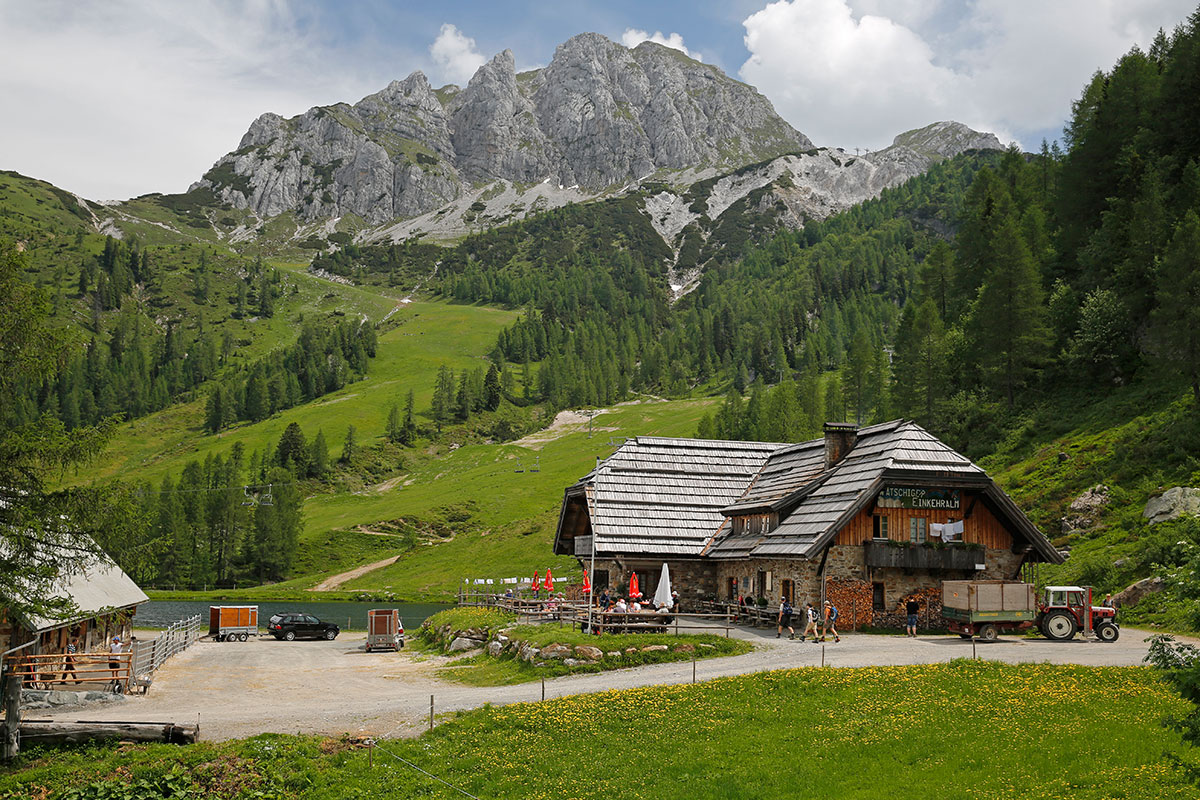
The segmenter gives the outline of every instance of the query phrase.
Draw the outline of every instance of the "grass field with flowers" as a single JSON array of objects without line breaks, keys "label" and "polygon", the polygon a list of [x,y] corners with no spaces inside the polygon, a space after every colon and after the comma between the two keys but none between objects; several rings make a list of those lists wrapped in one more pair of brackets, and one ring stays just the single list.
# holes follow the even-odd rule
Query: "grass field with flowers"
[{"label": "grass field with flowers", "polygon": [[[123,747],[31,753],[0,774],[0,797],[71,798],[144,797],[452,798],[464,796],[402,764],[397,755],[480,798],[618,798],[622,800],[769,798],[1123,798],[1127,800],[1198,797],[1184,765],[1200,765],[1200,760],[1162,720],[1188,706],[1149,669],[997,664],[962,660],[940,665],[840,669],[805,668],[720,679],[696,685],[641,688],[465,712],[415,740],[382,742],[369,769],[367,751],[344,740],[269,735],[220,745]],[[155,781],[175,787],[161,794],[104,794],[114,786],[155,786]]]}]

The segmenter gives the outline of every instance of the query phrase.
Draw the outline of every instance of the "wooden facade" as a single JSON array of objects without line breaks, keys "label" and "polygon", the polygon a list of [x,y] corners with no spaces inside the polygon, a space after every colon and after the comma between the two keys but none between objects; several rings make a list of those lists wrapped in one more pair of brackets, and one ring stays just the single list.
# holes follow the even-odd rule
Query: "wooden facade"
[{"label": "wooden facade", "polygon": [[911,519],[925,519],[928,525],[963,519],[967,509],[971,513],[965,518],[962,539],[963,543],[978,544],[990,549],[1011,549],[1013,542],[1013,535],[976,494],[963,492],[962,508],[953,510],[925,509],[884,508],[871,504],[856,515],[836,536],[834,545],[860,545],[877,537],[875,516],[887,518],[887,539],[894,541],[911,542]]}]

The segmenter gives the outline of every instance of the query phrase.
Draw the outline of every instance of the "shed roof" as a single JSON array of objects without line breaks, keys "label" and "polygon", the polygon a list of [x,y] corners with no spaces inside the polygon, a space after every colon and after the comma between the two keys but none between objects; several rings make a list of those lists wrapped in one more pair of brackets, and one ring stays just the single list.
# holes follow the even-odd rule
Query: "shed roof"
[{"label": "shed roof", "polygon": [[38,632],[59,627],[94,616],[98,612],[110,609],[126,608],[148,601],[148,597],[119,566],[105,556],[96,556],[81,570],[61,579],[55,588],[55,595],[59,597],[69,597],[79,610],[67,618],[54,619],[34,616],[27,621],[31,628]]}]

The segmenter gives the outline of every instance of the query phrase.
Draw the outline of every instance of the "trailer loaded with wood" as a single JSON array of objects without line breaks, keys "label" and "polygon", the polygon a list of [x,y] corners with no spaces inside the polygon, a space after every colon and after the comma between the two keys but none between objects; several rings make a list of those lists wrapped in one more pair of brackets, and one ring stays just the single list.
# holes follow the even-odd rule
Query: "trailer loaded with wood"
[{"label": "trailer loaded with wood", "polygon": [[217,641],[247,641],[249,636],[258,634],[258,606],[210,606],[209,635]]},{"label": "trailer loaded with wood", "polygon": [[994,641],[1000,633],[1008,633],[1035,628],[1046,638],[1056,641],[1070,640],[1080,633],[1103,642],[1115,642],[1120,635],[1113,607],[1093,606],[1091,587],[1065,586],[1046,587],[1044,595],[1040,601],[1032,584],[1011,581],[991,580],[987,581],[943,581],[942,613],[949,623],[949,630],[965,638],[977,637],[986,641]]}]

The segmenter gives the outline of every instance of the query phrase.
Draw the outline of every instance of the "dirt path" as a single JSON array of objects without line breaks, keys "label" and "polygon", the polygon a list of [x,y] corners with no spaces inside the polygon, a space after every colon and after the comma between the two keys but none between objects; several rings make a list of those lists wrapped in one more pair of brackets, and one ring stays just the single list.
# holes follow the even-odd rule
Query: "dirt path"
[{"label": "dirt path", "polygon": [[[388,566],[398,560],[399,554],[380,561],[358,567],[354,569],[327,578],[309,590],[314,592],[335,590],[345,583],[377,569]],[[384,535],[372,531],[377,535]]]},{"label": "dirt path", "polygon": [[[515,445],[537,450],[546,444],[570,433],[585,429],[592,418],[608,413],[609,409],[596,409],[594,410],[565,410],[558,413],[552,423],[546,428],[528,435],[514,442]],[[608,432],[618,430],[614,427],[606,427],[596,426],[593,422],[592,430]]]},{"label": "dirt path", "polygon": [[[149,693],[103,707],[37,713],[66,718],[200,721],[205,739],[241,738],[263,732],[337,734],[348,732],[382,737],[416,735],[427,727],[430,695],[434,695],[437,715],[484,705],[539,701],[541,682],[495,687],[470,687],[442,680],[437,673],[451,659],[411,653],[365,653],[363,634],[342,634],[336,641],[282,642],[269,638],[243,643],[200,642],[168,662],[158,674]],[[772,631],[734,629],[733,635],[756,643],[755,651],[739,656],[704,660],[696,664],[697,680],[802,666],[846,667],[944,662],[973,655],[972,643],[953,636],[898,637],[846,633],[840,643],[818,644],[775,639]],[[980,658],[1011,663],[1052,663],[1103,666],[1140,664],[1147,650],[1146,632],[1126,628],[1117,644],[1082,641],[1063,642],[1005,637],[994,643],[978,643],[974,651]],[[692,681],[692,662],[679,662],[552,679],[545,683],[546,698],[644,686],[686,683]]]}]

